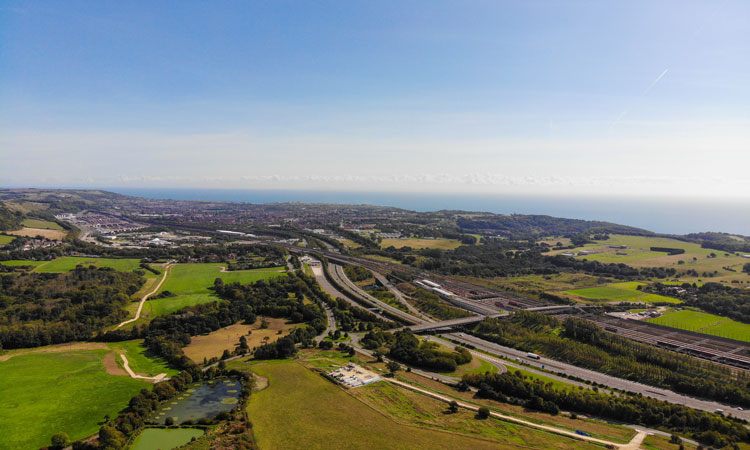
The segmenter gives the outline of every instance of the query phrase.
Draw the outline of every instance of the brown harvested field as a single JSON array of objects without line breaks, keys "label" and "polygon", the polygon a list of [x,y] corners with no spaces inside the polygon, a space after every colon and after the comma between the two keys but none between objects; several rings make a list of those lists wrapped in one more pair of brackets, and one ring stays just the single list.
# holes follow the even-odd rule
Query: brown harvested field
[{"label": "brown harvested field", "polygon": [[0,356],[0,362],[6,361],[15,356],[39,353],[55,353],[81,351],[91,350],[110,349],[105,343],[89,342],[72,342],[70,343],[59,344],[35,348],[27,349],[11,350],[7,353]]},{"label": "brown harvested field", "polygon": [[103,357],[102,362],[104,366],[107,373],[111,375],[128,375],[126,371],[117,364],[116,353],[112,352],[107,354]]},{"label": "brown harvested field", "polygon": [[269,327],[261,330],[261,317],[255,323],[251,325],[237,324],[226,327],[206,335],[193,337],[190,344],[183,349],[186,355],[197,363],[201,363],[204,358],[220,357],[225,349],[232,351],[239,342],[240,336],[246,336],[250,348],[262,345],[267,337],[269,342],[273,342],[282,337],[286,336],[295,325],[286,323],[287,319],[266,318]]},{"label": "brown harvested field", "polygon": [[52,230],[48,229],[34,228],[25,227],[20,230],[5,232],[8,234],[19,236],[33,237],[40,236],[48,239],[55,240],[62,240],[66,235],[68,231],[62,230]]}]

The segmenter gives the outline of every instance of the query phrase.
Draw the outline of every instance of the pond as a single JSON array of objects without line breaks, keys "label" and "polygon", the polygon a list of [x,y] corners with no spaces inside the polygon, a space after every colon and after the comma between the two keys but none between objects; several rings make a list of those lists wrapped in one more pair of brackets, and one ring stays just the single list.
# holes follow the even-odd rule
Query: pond
[{"label": "pond", "polygon": [[175,424],[190,420],[198,421],[203,418],[212,418],[222,411],[229,411],[237,405],[242,387],[240,380],[230,378],[228,379],[213,380],[194,385],[174,398],[166,402],[158,412],[155,421],[159,423],[164,424],[168,417],[173,417]]},{"label": "pond", "polygon": [[168,429],[148,428],[139,434],[135,440],[130,450],[170,450],[181,446],[190,442],[192,438],[196,438],[203,435],[203,430],[192,428]]}]

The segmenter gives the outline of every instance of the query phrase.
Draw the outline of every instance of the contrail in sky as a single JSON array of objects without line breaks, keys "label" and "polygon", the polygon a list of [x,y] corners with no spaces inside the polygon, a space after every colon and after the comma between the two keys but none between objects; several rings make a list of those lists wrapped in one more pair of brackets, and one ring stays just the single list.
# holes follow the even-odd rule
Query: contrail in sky
[{"label": "contrail in sky", "polygon": [[668,72],[670,70],[667,68],[658,76],[644,92],[644,95],[648,93]]},{"label": "contrail in sky", "polygon": [[[642,97],[646,95],[651,89],[655,87],[664,76],[668,73],[669,69],[667,67],[645,90],[641,96]],[[632,108],[628,107],[613,121],[611,126],[615,126],[629,113]]]}]

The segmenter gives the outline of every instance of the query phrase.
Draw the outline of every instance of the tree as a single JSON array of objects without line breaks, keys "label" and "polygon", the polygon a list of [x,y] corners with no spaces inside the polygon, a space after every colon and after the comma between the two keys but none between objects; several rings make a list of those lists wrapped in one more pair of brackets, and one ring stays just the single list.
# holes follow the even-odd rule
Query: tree
[{"label": "tree", "polygon": [[387,363],[387,367],[392,374],[395,374],[399,369],[400,371],[401,367],[397,362],[393,361],[390,361]]},{"label": "tree", "polygon": [[51,443],[53,447],[62,449],[68,446],[70,442],[69,436],[63,432],[59,432],[54,434],[51,439]]},{"label": "tree", "polygon": [[486,419],[490,416],[490,412],[488,408],[486,407],[480,407],[478,410],[477,417],[480,419]]},{"label": "tree", "polygon": [[747,263],[743,265],[743,272],[750,274],[750,263]]},{"label": "tree", "polygon": [[458,412],[459,407],[458,403],[454,400],[452,400],[449,405],[449,411],[454,414]]}]

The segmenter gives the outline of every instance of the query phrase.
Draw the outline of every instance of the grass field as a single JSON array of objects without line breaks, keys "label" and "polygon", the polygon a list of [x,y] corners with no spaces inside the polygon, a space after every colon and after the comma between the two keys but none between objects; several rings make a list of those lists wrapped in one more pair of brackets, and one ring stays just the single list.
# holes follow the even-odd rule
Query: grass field
[{"label": "grass field", "polygon": [[445,375],[460,377],[466,374],[471,374],[496,373],[499,371],[498,367],[487,362],[475,356],[471,362],[457,367],[456,371],[448,373],[442,373]]},{"label": "grass field", "polygon": [[201,437],[204,434],[202,430],[194,428],[164,429],[154,428],[147,428],[137,436],[130,450],[156,450],[171,449],[179,447],[189,442],[193,438]]},{"label": "grass field", "polygon": [[[369,449],[374,448],[407,449],[425,448],[436,449],[451,449],[462,448],[481,449],[518,448],[512,443],[500,440],[485,440],[450,432],[440,433],[435,430],[445,431],[440,426],[428,427],[389,418],[348,394],[342,389],[292,360],[279,363],[253,366],[253,371],[262,376],[269,378],[269,388],[251,395],[248,411],[254,426],[254,431],[259,448],[266,449],[306,448],[311,449]],[[508,439],[519,440],[518,434],[504,433],[508,429],[514,427],[495,421],[476,421],[470,413],[459,413],[460,421],[482,428],[497,428]],[[569,446],[554,446],[558,442],[562,443],[569,440],[538,432],[540,448],[586,448],[571,440]],[[526,437],[538,433],[532,430],[523,429],[522,435]],[[437,415],[431,410],[424,413],[432,416]],[[443,411],[446,405],[434,405]]]},{"label": "grass field", "polygon": [[750,324],[741,323],[728,318],[699,311],[687,310],[680,311],[670,311],[659,317],[647,320],[649,322],[685,330],[691,331],[743,341],[750,342]]},{"label": "grass field", "polygon": [[225,349],[232,351],[238,343],[241,336],[246,336],[249,348],[260,346],[267,337],[269,343],[287,335],[294,325],[286,323],[286,319],[267,318],[268,328],[260,329],[262,321],[260,317],[253,325],[237,324],[223,328],[206,335],[192,337],[190,344],[183,349],[186,355],[197,363],[201,364],[204,358],[220,357]]},{"label": "grass field", "polygon": [[[268,279],[280,276],[285,276],[283,267],[274,268],[225,272],[221,272],[223,264],[196,264],[177,264],[171,268],[168,275],[158,292],[170,291],[177,296],[148,300],[143,307],[142,314],[144,321],[150,318],[168,314],[188,306],[213,302],[219,298],[208,288],[212,287],[216,278],[222,278],[225,283],[239,282],[245,284],[249,284],[262,279]],[[138,306],[134,304],[130,308],[134,311]]]},{"label": "grass field", "polygon": [[1,235],[0,236],[0,245],[4,245],[9,243],[13,241],[15,238],[15,236]]},{"label": "grass field", "polygon": [[682,303],[679,299],[638,291],[636,287],[644,283],[632,282],[624,282],[622,283],[614,283],[610,285],[586,288],[564,291],[564,293],[595,301],[618,302],[623,302],[660,303],[658,302],[677,304]]},{"label": "grass field", "polygon": [[60,431],[67,433],[74,440],[96,433],[105,415],[116,416],[120,410],[126,407],[130,398],[149,384],[126,376],[109,375],[101,361],[110,350],[91,350],[53,353],[36,353],[16,356],[0,363],[0,434],[0,449],[29,449],[49,445],[51,436]]},{"label": "grass field", "polygon": [[461,409],[457,414],[446,414],[447,405],[440,401],[384,382],[380,382],[351,391],[353,395],[369,405],[402,423],[465,435],[480,436],[485,439],[496,441],[499,448],[509,448],[528,447],[544,449],[595,448],[594,446],[563,437],[553,435],[530,428],[495,419],[477,420],[474,413]]},{"label": "grass field", "polygon": [[21,222],[21,224],[26,227],[39,229],[60,230],[64,229],[58,224],[54,222],[36,219],[26,219]]},{"label": "grass field", "polygon": [[19,230],[10,231],[6,231],[7,235],[8,234],[19,236],[23,236],[35,238],[38,236],[53,240],[62,240],[67,234],[67,232],[63,230],[56,230],[44,228],[36,228],[24,227]]},{"label": "grass field", "polygon": [[386,248],[392,246],[396,248],[400,248],[408,246],[414,249],[432,249],[451,250],[460,246],[461,242],[454,239],[446,239],[442,238],[430,239],[406,238],[408,239],[383,239],[381,243],[381,248]]},{"label": "grass field", "polygon": [[168,291],[180,295],[204,293],[210,293],[209,287],[213,286],[215,279],[221,277],[226,284],[237,282],[244,284],[249,284],[262,279],[269,279],[278,276],[283,276],[284,267],[226,272],[221,272],[224,264],[197,264],[178,264],[171,268],[167,279],[161,288],[159,292]]},{"label": "grass field", "polygon": [[[142,346],[143,340],[126,341],[109,343],[107,345],[118,354],[124,353],[128,360],[130,368],[137,374],[148,376],[155,376],[162,373],[166,373],[168,377],[175,375],[180,372],[169,367],[166,361],[160,357],[149,355],[147,349]],[[118,365],[122,366],[122,361],[118,356],[117,361]]]},{"label": "grass field", "polygon": [[[692,269],[699,273],[699,277],[681,277],[686,280],[692,282],[698,279],[729,282],[733,280],[750,281],[747,274],[741,274],[741,266],[748,261],[738,255],[716,250],[702,248],[699,244],[690,243],[668,238],[618,235],[610,235],[610,239],[593,243],[571,250],[555,250],[548,254],[552,255],[570,251],[575,252],[583,250],[594,251],[594,254],[582,256],[579,258],[606,263],[624,263],[634,267],[673,267],[680,273]],[[677,248],[685,250],[684,254],[672,255],[662,252],[651,252],[650,247],[660,247]],[[716,276],[711,278],[701,276],[704,272],[711,273],[715,271],[719,272]],[[609,246],[626,246],[626,249],[614,249]],[[727,271],[724,267],[733,268],[736,272]],[[710,257],[713,252],[716,257]]]},{"label": "grass field", "polygon": [[9,260],[7,261],[0,261],[0,264],[8,266],[15,266],[13,267],[22,266],[38,266],[46,263],[46,261],[23,260]]},{"label": "grass field", "polygon": [[[102,258],[70,257],[63,257],[38,265],[34,271],[41,273],[58,273],[70,271],[78,265],[88,266],[93,265],[97,267],[109,267],[121,271],[131,271],[139,269],[140,259],[122,259]],[[150,272],[146,271],[146,277],[154,277],[155,275]]]}]

